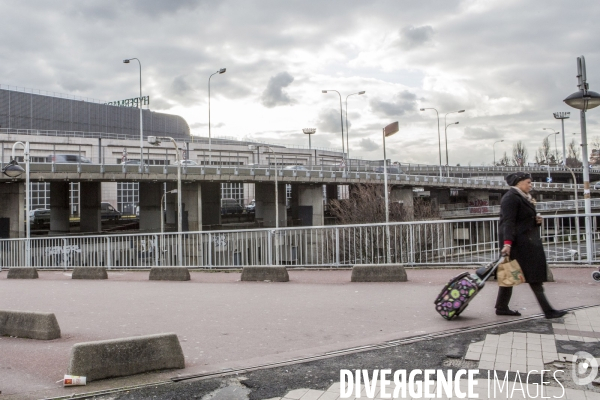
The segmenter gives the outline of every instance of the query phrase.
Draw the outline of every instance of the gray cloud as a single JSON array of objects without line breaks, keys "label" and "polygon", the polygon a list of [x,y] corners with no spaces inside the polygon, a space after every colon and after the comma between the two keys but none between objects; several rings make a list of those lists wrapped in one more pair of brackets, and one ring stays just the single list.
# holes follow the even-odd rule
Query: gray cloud
[{"label": "gray cloud", "polygon": [[337,109],[324,109],[319,112],[318,118],[316,124],[318,131],[333,133],[341,133],[341,129],[340,111]]},{"label": "gray cloud", "polygon": [[404,90],[394,96],[393,102],[387,102],[376,98],[372,98],[369,103],[372,111],[376,114],[385,117],[390,117],[401,116],[408,112],[417,110],[417,97],[414,93]]},{"label": "gray cloud", "polygon": [[400,32],[399,46],[405,50],[411,50],[422,46],[428,43],[432,40],[434,34],[434,30],[431,26],[427,25],[416,27],[410,25],[401,29]]},{"label": "gray cloud", "polygon": [[289,73],[284,71],[270,78],[266,88],[263,92],[261,98],[261,103],[268,108],[272,108],[277,106],[290,105],[294,103],[294,100],[289,97],[283,90],[283,89],[291,84],[295,79]]},{"label": "gray cloud", "polygon": [[381,146],[371,139],[369,138],[362,138],[359,143],[359,147],[363,150],[368,152],[373,151],[380,149]]},{"label": "gray cloud", "polygon": [[[463,129],[464,130],[463,138],[467,140],[486,140],[499,138],[501,136],[494,127],[486,126],[470,126]],[[452,121],[448,121],[449,124]]]}]

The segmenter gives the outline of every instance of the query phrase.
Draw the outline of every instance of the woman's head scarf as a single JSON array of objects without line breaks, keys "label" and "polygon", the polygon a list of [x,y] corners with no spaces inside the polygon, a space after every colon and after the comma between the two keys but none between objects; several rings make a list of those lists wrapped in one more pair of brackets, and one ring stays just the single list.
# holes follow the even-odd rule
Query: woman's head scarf
[{"label": "woman's head scarf", "polygon": [[527,179],[531,179],[531,175],[527,173],[521,172],[517,172],[508,175],[504,178],[509,186],[516,186],[519,182]]}]

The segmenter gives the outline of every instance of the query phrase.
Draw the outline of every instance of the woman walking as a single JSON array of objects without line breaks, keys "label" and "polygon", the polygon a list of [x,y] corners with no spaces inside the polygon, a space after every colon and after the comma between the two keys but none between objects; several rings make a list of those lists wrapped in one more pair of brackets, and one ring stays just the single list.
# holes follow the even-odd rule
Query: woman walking
[{"label": "woman walking", "polygon": [[[506,182],[511,186],[509,190],[502,198],[499,225],[499,237],[502,254],[517,260],[523,272],[526,281],[530,286],[547,319],[563,317],[568,311],[553,309],[544,294],[543,283],[547,281],[547,263],[539,231],[539,226],[542,222],[542,217],[536,214],[535,201],[529,193],[532,188],[531,175],[522,172],[518,172],[506,176]],[[508,308],[512,293],[512,287],[499,287],[498,295],[495,308],[497,315],[520,316],[519,312]]]}]

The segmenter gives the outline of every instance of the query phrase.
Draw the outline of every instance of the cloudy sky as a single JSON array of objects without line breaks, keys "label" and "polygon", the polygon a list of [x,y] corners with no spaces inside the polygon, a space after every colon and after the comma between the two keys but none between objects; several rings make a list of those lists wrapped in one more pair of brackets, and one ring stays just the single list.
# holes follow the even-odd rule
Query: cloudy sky
[{"label": "cloudy sky", "polygon": [[[382,159],[381,128],[397,119],[401,130],[387,141],[388,157],[401,162],[438,163],[438,136],[435,110],[418,111],[430,107],[438,109],[444,153],[444,114],[465,108],[465,113],[447,115],[447,123],[460,122],[447,128],[450,164],[491,164],[493,142],[505,139],[496,145],[497,159],[518,140],[524,141],[531,157],[549,132],[541,128],[561,129],[551,113],[573,110],[564,128],[569,142],[579,130],[578,113],[561,101],[576,89],[576,57],[586,56],[590,89],[600,92],[599,2],[585,0],[575,4],[557,0],[368,1],[362,0],[239,0],[92,0],[84,1],[0,0],[1,54],[0,83],[109,101],[135,97],[139,92],[139,65],[121,63],[124,58],[138,57],[142,62],[143,94],[150,96],[152,110],[182,115],[195,135],[208,136],[208,77],[220,68],[228,68],[226,73],[211,78],[211,126],[214,137],[252,138],[276,143],[308,145],[301,128],[314,127],[313,147],[341,149],[340,98],[336,92],[321,93],[323,89],[338,90],[345,106],[346,96],[363,90],[367,93],[347,98],[350,155],[367,159]],[[600,136],[598,110],[588,112],[588,136]]]}]

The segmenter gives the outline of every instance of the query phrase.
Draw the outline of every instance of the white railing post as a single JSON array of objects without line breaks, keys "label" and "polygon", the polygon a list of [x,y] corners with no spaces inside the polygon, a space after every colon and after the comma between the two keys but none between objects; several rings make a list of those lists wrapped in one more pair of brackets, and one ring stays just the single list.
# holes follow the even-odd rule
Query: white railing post
[{"label": "white railing post", "polygon": [[272,244],[273,239],[273,235],[271,230],[269,230],[268,233],[268,259],[269,265],[273,266],[273,242]]},{"label": "white railing post", "polygon": [[339,228],[336,227],[335,230],[335,244],[336,242],[335,249],[336,254],[335,256],[336,262],[335,260],[335,265],[339,267],[340,265],[340,247],[339,232]]},{"label": "white railing post", "polygon": [[110,269],[111,269],[112,265],[112,251],[111,240],[110,236],[108,236],[106,237],[107,243],[107,247],[106,245],[107,253],[106,257],[107,263],[107,268]]}]

